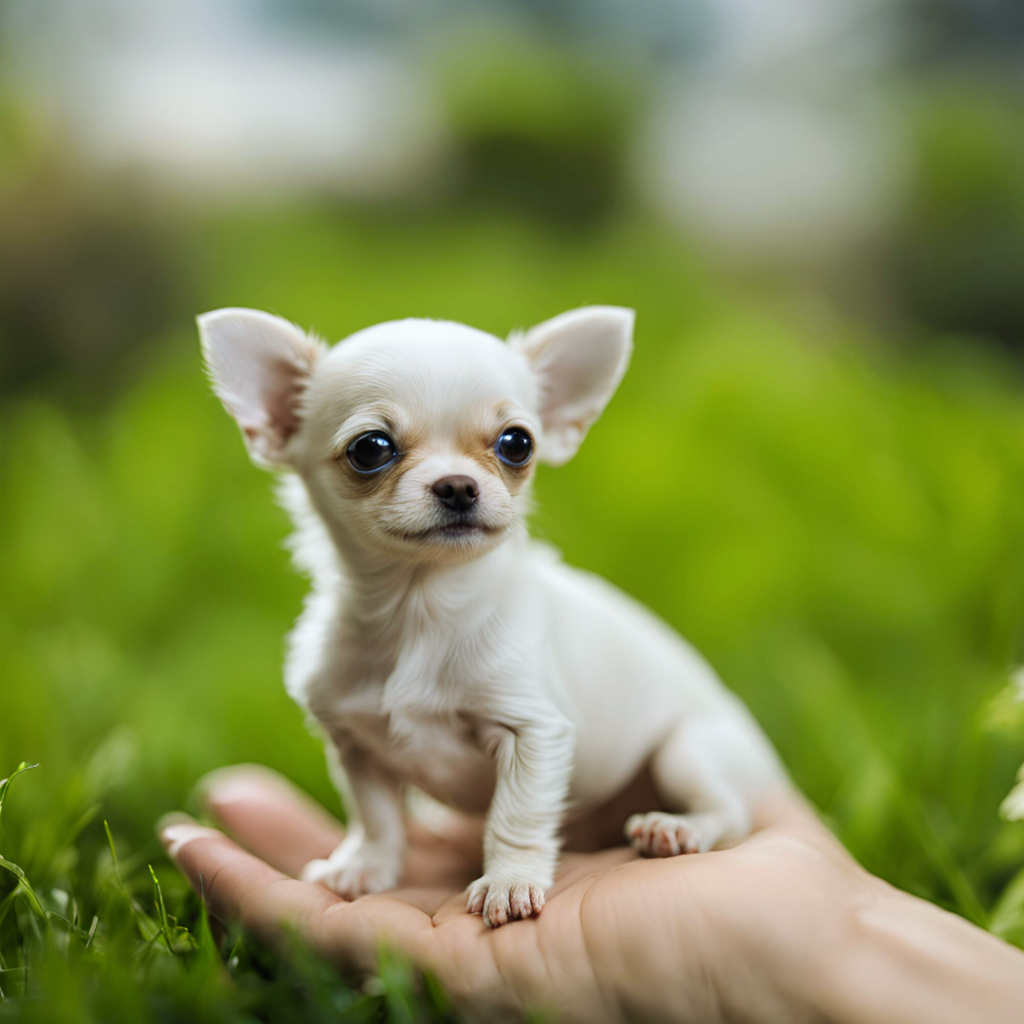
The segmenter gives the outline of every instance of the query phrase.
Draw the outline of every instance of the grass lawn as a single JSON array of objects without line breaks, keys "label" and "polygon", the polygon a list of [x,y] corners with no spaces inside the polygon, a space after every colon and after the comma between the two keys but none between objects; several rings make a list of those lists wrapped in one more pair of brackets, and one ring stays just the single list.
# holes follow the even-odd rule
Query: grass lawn
[{"label": "grass lawn", "polygon": [[[282,210],[259,219],[199,223],[176,255],[194,283],[195,311],[232,304],[269,308],[335,338],[374,321],[413,314],[464,320],[499,334],[590,301],[638,308],[636,357],[619,394],[569,467],[540,471],[535,532],[649,604],[700,647],[761,720],[798,781],[852,851],[872,872],[1024,944],[1024,824],[1001,823],[997,811],[1024,753],[1024,713],[1004,693],[1024,622],[1024,380],[1010,360],[961,339],[899,355],[831,313],[724,284],[652,227],[616,223],[574,237],[500,220],[390,222]],[[236,937],[225,966],[195,900],[159,851],[152,825],[162,812],[188,806],[195,779],[216,766],[250,760],[277,767],[339,812],[318,749],[280,683],[283,640],[305,591],[281,546],[289,525],[271,500],[271,478],[248,465],[238,434],[204,383],[193,325],[185,317],[168,335],[144,340],[99,392],[59,375],[1,400],[0,429],[0,777],[29,762],[3,795],[0,841],[0,1020],[60,1022],[443,1019],[440,993],[413,994],[407,968],[385,958],[379,985],[356,991],[311,959],[273,956]],[[643,501],[622,479],[643,478]]]}]

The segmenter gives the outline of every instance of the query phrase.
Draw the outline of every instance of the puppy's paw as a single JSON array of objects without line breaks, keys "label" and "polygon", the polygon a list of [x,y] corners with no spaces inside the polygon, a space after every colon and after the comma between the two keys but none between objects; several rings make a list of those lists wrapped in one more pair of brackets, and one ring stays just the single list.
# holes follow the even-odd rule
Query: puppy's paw
[{"label": "puppy's paw", "polygon": [[628,819],[625,826],[625,833],[631,844],[641,855],[651,857],[667,857],[690,853],[705,852],[713,847],[718,838],[710,829],[704,828],[699,820],[694,817],[660,812],[652,812],[644,814],[635,814]]},{"label": "puppy's paw", "polygon": [[530,879],[515,876],[494,878],[485,875],[469,886],[466,892],[468,913],[480,913],[488,927],[496,928],[511,921],[538,916],[544,906],[546,886]]},{"label": "puppy's paw", "polygon": [[362,895],[387,891],[397,887],[401,871],[401,857],[392,852],[356,837],[346,840],[326,859],[314,860],[306,864],[299,875],[302,881],[320,884],[348,900],[353,900]]}]

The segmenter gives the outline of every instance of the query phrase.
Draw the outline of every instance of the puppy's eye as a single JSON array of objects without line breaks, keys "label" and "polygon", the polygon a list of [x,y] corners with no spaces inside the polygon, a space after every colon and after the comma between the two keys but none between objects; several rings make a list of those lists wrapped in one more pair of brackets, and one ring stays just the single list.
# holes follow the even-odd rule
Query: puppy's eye
[{"label": "puppy's eye", "polygon": [[351,465],[360,473],[372,473],[382,469],[391,464],[398,454],[395,444],[387,435],[381,432],[371,432],[362,435],[351,442],[347,449],[347,456]]},{"label": "puppy's eye", "polygon": [[514,466],[524,466],[529,460],[533,451],[533,440],[527,432],[519,428],[509,428],[499,437],[495,445],[495,451],[498,457],[507,464]]}]

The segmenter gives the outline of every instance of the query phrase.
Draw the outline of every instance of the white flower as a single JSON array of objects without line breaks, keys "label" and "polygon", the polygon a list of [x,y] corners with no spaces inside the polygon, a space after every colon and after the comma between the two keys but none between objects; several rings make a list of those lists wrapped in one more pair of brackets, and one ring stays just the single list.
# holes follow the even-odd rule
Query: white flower
[{"label": "white flower", "polygon": [[1024,820],[1024,766],[1023,764],[1017,776],[1018,782],[1003,801],[1000,808],[1001,815],[1008,820]]},{"label": "white flower", "polygon": [[[1001,804],[1000,813],[1005,819],[1015,821],[1024,820],[1024,764],[1017,773],[1017,783]],[[1014,701],[1024,703],[1024,666],[1017,668],[1011,676],[1010,691]]]}]

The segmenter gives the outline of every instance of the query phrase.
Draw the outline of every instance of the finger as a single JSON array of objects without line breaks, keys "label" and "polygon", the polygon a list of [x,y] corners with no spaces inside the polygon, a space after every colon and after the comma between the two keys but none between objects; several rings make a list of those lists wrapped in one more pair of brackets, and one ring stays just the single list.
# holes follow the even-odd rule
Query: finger
[{"label": "finger", "polygon": [[327,857],[343,838],[344,831],[340,823],[309,797],[280,774],[259,765],[240,765],[216,770],[203,778],[198,785],[203,808],[255,855],[285,874],[295,877],[308,861]]},{"label": "finger", "polygon": [[406,884],[463,888],[482,872],[482,850],[483,818],[461,813],[440,804],[414,790],[410,800],[410,816],[406,822],[409,847],[403,878]]},{"label": "finger", "polygon": [[465,814],[440,803],[414,787],[408,793],[408,833],[411,842],[427,846],[434,845],[438,842],[455,845],[468,855],[479,857],[481,852],[485,818],[481,815]]},{"label": "finger", "polygon": [[201,825],[177,813],[162,820],[157,829],[163,846],[195,889],[202,894],[212,916],[225,923],[237,922],[264,941],[274,943],[289,935],[298,937],[304,944],[336,962],[366,972],[376,970],[382,940],[435,972],[445,965],[437,960],[431,913],[444,903],[458,898],[449,893],[409,891],[392,895],[367,896],[351,904],[320,886],[294,880],[249,853],[215,829]]},{"label": "finger", "polygon": [[481,918],[466,913],[464,893],[448,894],[438,903],[423,893],[424,901],[435,904],[429,909],[422,908],[408,898],[417,894],[407,890],[394,893],[366,896],[351,903],[343,903],[324,914],[318,946],[321,953],[336,963],[364,971],[376,971],[382,945],[434,975],[450,990],[458,982],[469,983],[469,976],[480,966],[476,961],[481,951],[478,944],[487,930]]},{"label": "finger", "polygon": [[[341,825],[303,792],[280,774],[259,765],[241,765],[215,770],[197,784],[203,808],[245,847],[281,872],[295,877],[310,860],[327,858],[345,835]],[[453,812],[434,823],[443,826],[444,834],[409,820],[409,849],[403,876],[404,885],[462,887],[478,874],[481,849],[479,822]]]},{"label": "finger", "polygon": [[273,941],[280,937],[283,927],[293,930],[309,943],[316,942],[316,924],[329,909],[344,902],[324,888],[295,881],[240,847],[217,830],[188,821],[177,815],[157,826],[160,839],[168,854],[196,890],[201,893],[212,915],[224,923],[237,922],[266,940]]}]

